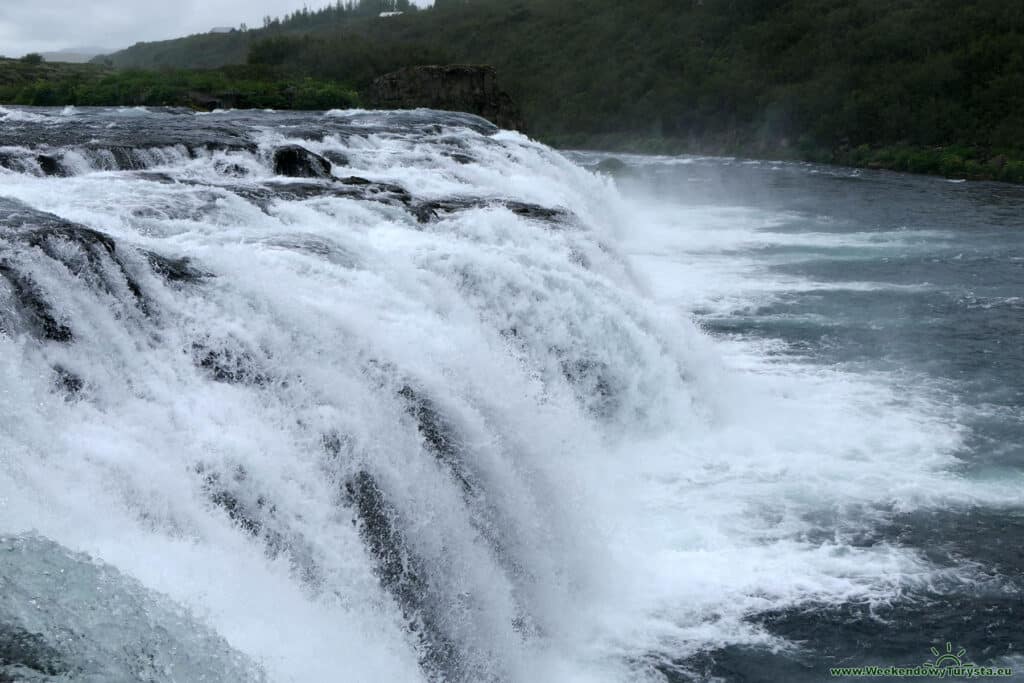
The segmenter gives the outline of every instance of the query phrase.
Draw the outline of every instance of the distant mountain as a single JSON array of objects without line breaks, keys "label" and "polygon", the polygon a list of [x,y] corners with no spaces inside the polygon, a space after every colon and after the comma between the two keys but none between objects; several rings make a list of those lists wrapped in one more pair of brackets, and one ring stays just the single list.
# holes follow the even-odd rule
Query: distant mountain
[{"label": "distant mountain", "polygon": [[50,52],[41,53],[45,60],[49,62],[80,63],[86,63],[98,56],[107,55],[116,51],[107,48],[93,47],[76,47]]}]

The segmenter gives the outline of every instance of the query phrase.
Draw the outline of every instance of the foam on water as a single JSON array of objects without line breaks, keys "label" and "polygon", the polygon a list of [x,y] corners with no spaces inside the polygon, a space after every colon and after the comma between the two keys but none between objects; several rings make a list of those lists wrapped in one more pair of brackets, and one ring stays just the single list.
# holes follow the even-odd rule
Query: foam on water
[{"label": "foam on water", "polygon": [[0,121],[9,122],[9,123],[25,121],[45,122],[51,120],[51,118],[42,114],[38,114],[19,108],[10,108],[0,106]]},{"label": "foam on water", "polygon": [[[936,568],[911,549],[850,543],[847,532],[895,510],[1020,501],[1020,481],[968,481],[955,474],[961,434],[954,408],[891,377],[862,376],[771,358],[753,343],[712,341],[687,320],[691,304],[753,291],[754,264],[712,254],[730,245],[792,238],[813,245],[834,238],[770,232],[775,216],[678,212],[677,207],[641,206],[621,198],[613,185],[519,135],[445,125],[381,128],[388,114],[330,112],[366,132],[299,140],[269,114],[253,135],[259,150],[150,156],[146,175],[82,164],[66,179],[6,173],[0,195],[110,234],[148,303],[148,316],[33,252],[35,278],[74,333],[74,344],[37,343],[21,330],[0,328],[0,529],[5,533],[35,532],[101,560],[183,605],[263,668],[270,680],[412,680],[447,675],[465,680],[551,681],[656,680],[667,666],[701,649],[739,643],[780,644],[746,619],[754,613],[806,603],[887,602],[918,585],[976,580],[973,566]],[[419,200],[500,198],[566,210],[572,217],[555,226],[497,204],[477,204],[424,224],[399,205],[338,196],[270,200],[264,209],[245,199],[245,190],[274,179],[268,156],[285,142],[349,159],[335,174],[399,185]],[[367,535],[366,499],[352,484],[368,473],[386,503],[420,596],[389,587]],[[171,286],[146,266],[141,250],[184,258],[214,278]],[[81,377],[82,387],[72,398],[54,389],[54,366]],[[842,236],[854,250],[901,242],[903,235]],[[226,180],[225,162],[245,169]],[[198,125],[232,114],[196,117]],[[455,161],[453,147],[472,158]]]},{"label": "foam on water", "polygon": [[886,282],[819,280],[772,271],[773,266],[798,264],[827,250],[831,258],[867,262],[896,254],[918,254],[934,248],[948,238],[948,232],[935,230],[853,232],[791,231],[782,229],[800,218],[789,212],[767,211],[735,206],[662,205],[647,196],[626,200],[635,223],[644,228],[624,234],[621,241],[647,286],[663,303],[669,301],[686,311],[723,315],[742,310],[754,311],[778,301],[781,295],[802,292],[847,290],[855,292],[892,291],[925,291],[932,286],[926,282],[907,284]]}]

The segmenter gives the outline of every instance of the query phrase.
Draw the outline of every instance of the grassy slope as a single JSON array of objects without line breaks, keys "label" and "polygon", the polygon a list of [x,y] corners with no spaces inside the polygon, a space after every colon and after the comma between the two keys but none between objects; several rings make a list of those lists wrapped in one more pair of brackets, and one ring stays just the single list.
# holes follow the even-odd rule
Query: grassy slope
[{"label": "grassy slope", "polygon": [[33,66],[14,60],[0,60],[0,103],[45,106],[77,105],[82,106],[178,106],[206,109],[222,107],[297,109],[325,109],[358,106],[358,94],[345,84],[313,78],[285,76],[272,69],[244,66],[202,70],[166,69],[159,70],[115,69],[102,65],[48,64]]}]

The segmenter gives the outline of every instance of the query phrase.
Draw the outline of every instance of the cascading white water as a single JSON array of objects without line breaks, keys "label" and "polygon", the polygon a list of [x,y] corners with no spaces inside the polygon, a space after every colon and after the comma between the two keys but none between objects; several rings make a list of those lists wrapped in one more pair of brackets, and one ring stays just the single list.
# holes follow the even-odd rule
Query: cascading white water
[{"label": "cascading white water", "polygon": [[[771,640],[744,617],[807,600],[888,599],[909,582],[935,580],[935,571],[915,553],[883,545],[863,549],[801,538],[812,512],[842,512],[903,492],[906,506],[936,497],[973,496],[944,473],[959,432],[928,406],[905,404],[884,387],[825,373],[729,368],[714,344],[674,309],[654,302],[619,245],[644,240],[666,217],[621,200],[613,184],[518,134],[494,131],[470,116],[350,112],[301,115],[119,111],[0,111],[3,126],[29,126],[67,142],[41,151],[19,138],[0,150],[9,160],[0,176],[0,409],[0,533],[37,545],[34,534],[95,558],[186,609],[275,681],[382,680],[551,681],[653,680],[700,648]],[[335,160],[332,179],[275,177],[273,152],[291,143]],[[229,133],[238,144],[127,143],[172,126]],[[89,137],[108,128],[121,135],[115,146]],[[55,160],[48,177],[40,153]],[[109,246],[81,226],[110,237]]]}]

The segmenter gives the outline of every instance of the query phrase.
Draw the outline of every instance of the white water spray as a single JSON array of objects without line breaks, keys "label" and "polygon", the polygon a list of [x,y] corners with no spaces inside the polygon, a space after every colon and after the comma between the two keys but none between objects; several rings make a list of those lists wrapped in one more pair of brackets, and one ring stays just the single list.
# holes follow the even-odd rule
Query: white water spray
[{"label": "white water spray", "polygon": [[[96,558],[188,610],[275,681],[377,680],[568,681],[652,680],[700,649],[771,641],[747,617],[809,601],[890,600],[909,585],[935,579],[935,570],[911,551],[809,538],[822,515],[843,519],[894,503],[910,508],[979,495],[946,471],[961,435],[936,406],[900,400],[888,386],[827,371],[768,363],[755,355],[725,354],[676,308],[653,300],[645,261],[634,254],[699,237],[654,208],[640,209],[619,197],[614,185],[517,134],[491,131],[479,120],[438,114],[249,115],[235,130],[234,116],[74,111],[61,115],[0,109],[4,125],[126,131],[116,146],[86,140],[50,150],[8,144],[0,197],[35,223],[59,219],[109,235],[117,249],[89,252],[81,234],[47,233],[36,239],[0,225],[0,247],[13,272],[28,275],[60,334],[40,334],[13,275],[0,297],[0,532],[39,535]],[[332,179],[298,180],[274,176],[273,151],[290,143],[336,160]],[[128,146],[124,141],[170,125],[199,131],[216,124],[245,144]],[[675,276],[663,263],[653,294],[669,300]],[[43,152],[61,171],[48,177]]]}]

